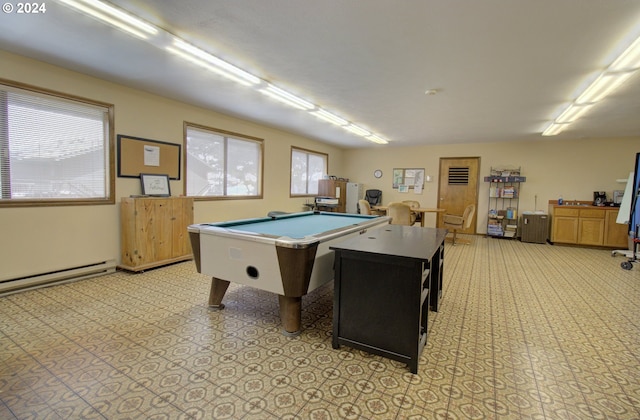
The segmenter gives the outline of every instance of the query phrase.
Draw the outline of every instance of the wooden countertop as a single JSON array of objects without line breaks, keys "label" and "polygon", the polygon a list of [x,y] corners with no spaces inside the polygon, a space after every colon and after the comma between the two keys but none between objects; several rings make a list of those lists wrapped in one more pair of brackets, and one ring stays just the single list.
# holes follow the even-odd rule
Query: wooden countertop
[{"label": "wooden countertop", "polygon": [[566,208],[589,209],[619,209],[619,207],[611,206],[594,206],[592,201],[570,200],[565,200],[562,206],[558,206],[557,200],[549,200],[549,205],[559,207]]}]

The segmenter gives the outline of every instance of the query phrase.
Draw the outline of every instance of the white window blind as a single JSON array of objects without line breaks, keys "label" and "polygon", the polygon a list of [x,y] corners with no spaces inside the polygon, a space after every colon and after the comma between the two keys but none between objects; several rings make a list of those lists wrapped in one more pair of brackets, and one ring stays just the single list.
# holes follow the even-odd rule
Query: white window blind
[{"label": "white window blind", "polygon": [[49,203],[58,204],[67,202],[75,204],[79,201],[104,200],[110,199],[110,148],[109,107],[96,105],[4,85],[0,85],[0,189],[1,193],[0,202],[4,204]]},{"label": "white window blind", "polygon": [[302,149],[292,148],[291,153],[291,181],[290,192],[292,196],[299,195],[317,195],[318,191],[318,181],[326,175],[328,170],[328,155],[322,153],[314,152]]},{"label": "white window blind", "polygon": [[187,125],[186,130],[186,190],[188,196],[203,197],[232,197],[237,198],[242,197],[259,198],[262,194],[262,187],[263,143],[261,139],[245,137],[239,134],[231,133]]}]

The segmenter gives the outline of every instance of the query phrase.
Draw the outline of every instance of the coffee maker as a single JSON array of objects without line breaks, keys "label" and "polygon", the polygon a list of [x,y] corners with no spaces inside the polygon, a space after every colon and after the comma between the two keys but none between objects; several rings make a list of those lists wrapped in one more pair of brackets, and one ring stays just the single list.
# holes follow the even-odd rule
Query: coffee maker
[{"label": "coffee maker", "polygon": [[594,198],[593,205],[596,206],[604,206],[606,202],[606,192],[602,191],[594,191]]}]

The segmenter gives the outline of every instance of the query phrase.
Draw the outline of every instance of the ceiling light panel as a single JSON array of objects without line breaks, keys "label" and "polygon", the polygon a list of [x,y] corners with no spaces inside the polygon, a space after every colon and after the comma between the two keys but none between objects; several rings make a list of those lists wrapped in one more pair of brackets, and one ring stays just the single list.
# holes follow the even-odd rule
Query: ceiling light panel
[{"label": "ceiling light panel", "polygon": [[342,126],[349,124],[349,122],[343,118],[339,117],[334,114],[322,109],[318,109],[317,111],[313,111],[312,114],[321,119],[335,125]]},{"label": "ceiling light panel", "polygon": [[370,136],[372,133],[356,125],[352,124],[349,125],[344,127],[342,127],[346,130],[363,137]]},{"label": "ceiling light panel", "polygon": [[585,104],[581,105],[577,104],[574,104],[566,109],[561,115],[556,118],[555,123],[570,123],[580,118],[584,114],[589,111],[594,104],[588,103],[590,104]]},{"label": "ceiling light panel", "polygon": [[148,39],[150,35],[158,35],[159,29],[148,23],[121,10],[101,2],[94,0],[57,0],[61,3],[64,4],[127,32],[141,39]]},{"label": "ceiling light panel", "polygon": [[565,130],[571,124],[567,123],[557,123],[553,122],[543,131],[542,135],[545,136],[551,136],[556,135]]},{"label": "ceiling light panel", "polygon": [[640,69],[640,36],[611,64],[611,65],[608,69],[609,72],[613,72],[635,70]]},{"label": "ceiling light panel", "polygon": [[604,73],[597,78],[576,100],[575,103],[582,104],[599,102],[625,82],[629,78],[634,74],[627,71],[627,73]]},{"label": "ceiling light panel", "polygon": [[298,109],[307,110],[315,109],[315,105],[301,98],[271,84],[270,84],[265,88],[260,90],[260,92],[277,100]]}]

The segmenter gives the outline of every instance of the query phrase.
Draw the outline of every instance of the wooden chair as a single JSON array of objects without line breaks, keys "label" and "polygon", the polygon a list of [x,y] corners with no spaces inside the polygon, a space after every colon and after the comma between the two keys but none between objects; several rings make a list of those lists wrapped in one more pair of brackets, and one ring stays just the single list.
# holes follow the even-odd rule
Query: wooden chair
[{"label": "wooden chair", "polygon": [[[420,208],[421,206],[419,202],[414,200],[403,200],[402,203],[409,205],[412,210],[415,209]],[[421,214],[415,213],[417,212],[412,211],[411,216],[412,221],[412,225],[416,223],[421,221]]]},{"label": "wooden chair", "polygon": [[[453,237],[452,242],[454,246],[456,242],[457,231],[469,228],[475,211],[475,205],[470,203],[465,209],[462,216],[447,214],[444,215],[443,220],[443,227],[449,229],[453,231]],[[466,241],[467,244],[471,242]]]},{"label": "wooden chair", "polygon": [[361,198],[358,202],[360,215],[361,214],[367,215],[371,215],[372,213],[370,205],[368,201]]},{"label": "wooden chair", "polygon": [[391,217],[391,220],[390,224],[411,226],[413,224],[411,218],[411,208],[406,204],[398,202],[394,202],[389,204],[387,212],[387,215]]}]

